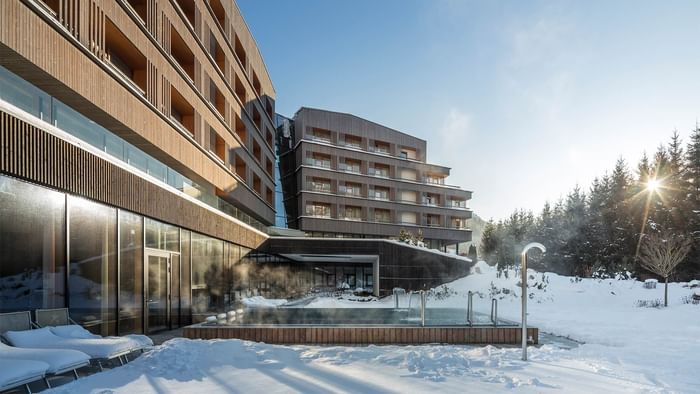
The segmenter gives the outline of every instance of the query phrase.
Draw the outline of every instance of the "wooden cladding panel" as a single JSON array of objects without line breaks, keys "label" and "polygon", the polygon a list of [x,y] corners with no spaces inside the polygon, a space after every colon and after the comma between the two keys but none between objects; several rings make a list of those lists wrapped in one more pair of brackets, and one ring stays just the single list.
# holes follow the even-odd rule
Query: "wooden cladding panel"
[{"label": "wooden cladding panel", "polygon": [[[517,345],[521,343],[521,327],[468,327],[456,326],[434,327],[415,327],[375,326],[369,327],[347,326],[338,327],[334,326],[214,326],[196,325],[184,328],[183,337],[194,339],[237,339],[255,341],[276,344],[314,344],[327,345],[412,344],[504,344]],[[533,338],[533,344],[539,344],[538,338],[539,330],[533,327],[528,329],[528,336]]]},{"label": "wooden cladding panel", "polygon": [[95,155],[77,146],[0,110],[0,172],[65,192],[121,208],[251,248],[256,248],[266,237],[208,210]]}]

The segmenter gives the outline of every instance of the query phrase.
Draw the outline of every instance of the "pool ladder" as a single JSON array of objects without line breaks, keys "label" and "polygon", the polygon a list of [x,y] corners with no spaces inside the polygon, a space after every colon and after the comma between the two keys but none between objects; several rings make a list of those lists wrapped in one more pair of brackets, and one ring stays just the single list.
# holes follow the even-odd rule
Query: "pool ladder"
[{"label": "pool ladder", "polygon": [[[470,327],[474,325],[474,319],[473,312],[474,314],[473,305],[473,296],[475,294],[471,291],[468,292],[467,315],[467,323]],[[491,308],[490,319],[494,327],[498,327],[498,312],[497,299],[493,298],[491,301]]]}]

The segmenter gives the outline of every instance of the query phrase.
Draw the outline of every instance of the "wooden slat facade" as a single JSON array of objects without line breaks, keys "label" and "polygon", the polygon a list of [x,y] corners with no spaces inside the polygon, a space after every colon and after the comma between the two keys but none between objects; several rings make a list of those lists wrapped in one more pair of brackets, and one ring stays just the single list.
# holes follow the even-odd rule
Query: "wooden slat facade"
[{"label": "wooden slat facade", "polygon": [[[428,344],[486,344],[517,345],[521,344],[521,327],[476,327],[454,326],[418,327],[383,326],[247,326],[212,326],[196,325],[184,327],[183,336],[192,339],[238,339],[277,344],[351,345]],[[539,329],[531,326],[527,332],[529,343],[538,344]]]},{"label": "wooden slat facade", "polygon": [[[274,202],[267,199],[268,191],[274,196],[274,178],[267,168],[267,161],[274,163],[274,147],[267,143],[270,134],[275,132],[273,116],[275,92],[257,47],[234,1],[221,2],[224,6],[217,17],[205,0],[194,0],[195,27],[190,24],[177,6],[178,1],[158,0],[135,2],[128,0],[62,0],[53,2],[38,0],[0,0],[0,64],[199,184],[210,184],[221,197],[248,209],[248,213],[268,224],[274,222]],[[110,64],[106,48],[109,31],[106,25],[113,26],[111,33],[118,32],[146,58],[144,69],[138,71],[144,86],[137,87]],[[193,108],[193,136],[180,129],[170,117],[171,85]],[[194,78],[188,77],[171,55],[171,29],[179,34],[193,55]],[[210,79],[225,99],[224,114],[219,114],[207,95]],[[211,129],[224,141],[227,148],[223,161],[209,147]],[[248,132],[243,142],[235,132],[231,114],[235,114],[243,121]],[[210,37],[214,37],[221,50],[223,61],[213,59],[208,50]],[[230,163],[235,156],[247,163],[246,173],[238,176]],[[237,36],[247,55],[243,64],[235,57],[233,46]],[[242,102],[235,93],[233,75],[237,76],[245,94]],[[256,159],[252,153],[254,143],[262,148],[262,159]],[[130,5],[138,3],[145,5],[142,18]],[[253,177],[262,181],[262,190],[256,193],[253,187]],[[253,119],[254,111],[262,115],[258,122]],[[253,83],[254,75],[259,87]]]},{"label": "wooden slat facade", "polygon": [[205,208],[112,163],[80,147],[47,132],[8,113],[0,110],[0,173],[9,175],[61,191],[124,209],[201,233],[251,248],[256,248],[267,238],[264,234],[250,229]]}]

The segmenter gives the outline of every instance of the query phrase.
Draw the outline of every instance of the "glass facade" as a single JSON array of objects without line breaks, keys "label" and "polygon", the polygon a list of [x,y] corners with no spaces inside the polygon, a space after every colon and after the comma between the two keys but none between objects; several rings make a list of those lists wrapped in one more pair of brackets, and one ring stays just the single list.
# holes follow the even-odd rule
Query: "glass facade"
[{"label": "glass facade", "polygon": [[7,102],[40,119],[57,127],[62,130],[125,163],[217,209],[262,231],[266,231],[266,226],[251,217],[236,207],[215,195],[213,188],[198,184],[98,124],[1,66],[0,67],[0,99]]},{"label": "glass facade", "polygon": [[143,332],[143,217],[126,211],[119,211],[119,298],[118,302],[119,308],[119,335]]},{"label": "glass facade", "polygon": [[79,198],[68,196],[69,240],[69,274],[68,278],[69,292],[69,307],[74,320],[101,335],[109,335],[116,332],[117,285],[117,235],[117,213],[116,209]]},{"label": "glass facade", "polygon": [[93,332],[103,335],[139,333],[175,328],[200,320],[206,316],[230,310],[240,305],[240,297],[255,293],[247,290],[247,284],[237,282],[235,270],[250,249],[85,199],[71,196],[0,174],[0,312],[69,307],[72,318]]},{"label": "glass facade", "polygon": [[63,307],[65,303],[66,236],[65,227],[65,195],[54,191],[6,177],[0,175],[0,310],[7,312],[45,308]]}]

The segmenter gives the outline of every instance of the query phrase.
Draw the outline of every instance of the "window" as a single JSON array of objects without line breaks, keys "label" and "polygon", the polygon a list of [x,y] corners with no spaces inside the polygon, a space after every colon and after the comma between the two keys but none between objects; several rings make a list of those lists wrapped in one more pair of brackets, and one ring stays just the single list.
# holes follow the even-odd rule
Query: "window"
[{"label": "window", "polygon": [[307,158],[307,164],[310,165],[318,167],[327,168],[331,168],[331,159],[329,155],[325,155],[314,153],[311,157]]},{"label": "window", "polygon": [[443,185],[444,183],[444,177],[433,175],[427,175],[425,178],[425,182],[431,184],[436,184]]},{"label": "window", "polygon": [[467,228],[466,223],[466,219],[464,218],[452,218],[452,225],[451,227],[455,229],[465,229]]},{"label": "window", "polygon": [[223,250],[224,242],[207,236],[191,232],[192,274],[191,272],[192,280],[191,288],[192,294],[192,314],[195,321],[202,321],[206,315],[214,313],[222,312],[224,307],[223,259],[224,255]]},{"label": "window", "polygon": [[437,227],[441,226],[440,220],[440,216],[428,214],[427,216],[426,214],[426,225],[432,227]]},{"label": "window", "polygon": [[210,127],[209,130],[209,145],[208,149],[218,157],[222,162],[226,163],[226,159],[227,145],[224,140],[214,129]]},{"label": "window", "polygon": [[240,139],[243,144],[243,145],[247,145],[247,131],[246,127],[244,123],[238,114],[234,114],[234,130],[236,134]]},{"label": "window", "polygon": [[374,176],[386,178],[389,178],[389,172],[390,168],[388,165],[378,164],[380,163],[375,163],[373,168],[370,169],[369,174]]},{"label": "window", "polygon": [[116,209],[79,198],[69,196],[69,266],[69,306],[73,318],[94,333],[102,335],[116,335],[117,303],[116,281],[117,271],[117,247],[116,240],[117,220]]},{"label": "window", "polygon": [[59,308],[65,306],[65,278],[66,270],[65,195],[51,190],[5,176],[0,175],[0,242],[0,312],[10,312],[43,308]]},{"label": "window", "polygon": [[350,147],[358,149],[360,149],[362,140],[361,137],[354,136],[352,135],[347,135],[347,133],[344,137],[344,145]]},{"label": "window", "polygon": [[341,185],[338,189],[339,193],[340,194],[359,197],[360,195],[361,197],[361,185],[357,183],[354,183],[346,182],[345,185]]},{"label": "window", "polygon": [[272,161],[268,158],[265,159],[266,163],[266,171],[268,175],[273,176],[273,166]]},{"label": "window", "polygon": [[247,59],[245,50],[237,34],[234,34],[234,52],[236,57],[240,62],[244,70],[246,69],[247,65]]},{"label": "window", "polygon": [[186,19],[190,24],[193,29],[195,28],[195,14],[196,6],[194,0],[175,0],[175,2],[184,14]]},{"label": "window", "polygon": [[389,188],[383,187],[375,186],[370,195],[372,199],[373,198],[379,200],[389,200]]},{"label": "window", "polygon": [[175,120],[182,127],[192,136],[194,136],[194,109],[176,89],[171,86],[171,119]]},{"label": "window", "polygon": [[221,117],[225,118],[225,114],[226,102],[224,97],[220,90],[217,87],[213,80],[210,77],[209,92],[209,99],[210,103],[214,106]]},{"label": "window", "polygon": [[374,141],[374,144],[370,146],[370,151],[377,152],[375,153],[389,154],[390,150],[390,146],[388,143],[380,141]]},{"label": "window", "polygon": [[258,163],[262,163],[262,153],[261,148],[257,141],[255,140],[253,140],[253,155],[258,162]]},{"label": "window", "polygon": [[262,185],[260,177],[257,174],[253,174],[253,190],[260,196],[262,196]]},{"label": "window", "polygon": [[432,194],[428,193],[424,198],[423,202],[425,205],[432,206],[439,206],[440,204],[440,196],[436,194]]},{"label": "window", "polygon": [[221,47],[218,43],[214,34],[211,30],[209,36],[209,45],[208,50],[210,55],[211,55],[220,71],[224,72],[225,68],[225,56],[223,51]]},{"label": "window", "polygon": [[194,55],[193,53],[180,35],[172,25],[171,28],[171,55],[173,58],[191,80],[194,81]]},{"label": "window", "polygon": [[331,142],[331,132],[328,130],[313,128],[310,137],[313,140],[329,143]]},{"label": "window", "polygon": [[338,170],[347,172],[351,173],[355,173],[359,174],[361,171],[361,163],[359,160],[349,159],[345,159],[344,163],[339,163],[338,168]]},{"label": "window", "polygon": [[114,24],[111,20],[106,19],[105,26],[105,43],[108,60],[112,66],[131,81],[143,94],[146,90],[146,58],[139,50]]},{"label": "window", "polygon": [[119,335],[123,335],[143,332],[143,275],[143,217],[124,211],[119,211],[119,284]]},{"label": "window", "polygon": [[417,222],[417,216],[415,212],[402,212],[400,218],[400,222],[406,224],[416,224]]},{"label": "window", "polygon": [[266,200],[268,204],[273,205],[274,205],[273,196],[273,192],[272,190],[268,188],[266,191]]},{"label": "window", "polygon": [[466,202],[465,200],[453,199],[452,198],[450,206],[453,208],[466,208]]},{"label": "window", "polygon": [[262,97],[262,89],[260,81],[257,76],[257,75],[254,71],[252,72],[253,78],[253,87],[259,97]]},{"label": "window", "polygon": [[346,220],[358,221],[362,220],[362,208],[357,206],[345,206],[344,213],[344,217],[342,217]]},{"label": "window", "polygon": [[408,154],[407,152],[402,150],[400,153],[400,157],[404,159],[407,159],[408,158]]},{"label": "window", "polygon": [[147,19],[147,1],[145,0],[126,0],[129,5],[136,13],[144,23]]},{"label": "window", "polygon": [[399,172],[399,175],[401,179],[415,181],[418,179],[417,173],[414,169],[401,168]]},{"label": "window", "polygon": [[174,252],[179,252],[180,243],[179,234],[179,227],[174,226],[151,219],[146,218],[145,222],[146,236],[145,238],[146,242],[146,247],[155,249],[159,249]]},{"label": "window", "polygon": [[391,222],[391,214],[390,210],[386,209],[375,209],[374,212],[374,219],[376,222],[387,223]]},{"label": "window", "polygon": [[317,217],[331,218],[331,209],[330,204],[316,203],[310,203],[306,205],[306,215]]},{"label": "window", "polygon": [[235,171],[238,176],[245,182],[247,179],[247,166],[245,162],[240,156],[241,155],[235,155],[235,161],[234,159],[235,167]]},{"label": "window", "polygon": [[331,182],[329,179],[317,178],[312,178],[312,179],[309,185],[310,190],[318,192],[330,193],[331,191]]},{"label": "window", "polygon": [[240,101],[241,105],[245,105],[246,103],[246,90],[244,85],[242,81],[238,75],[234,75],[234,92],[239,101]]}]

